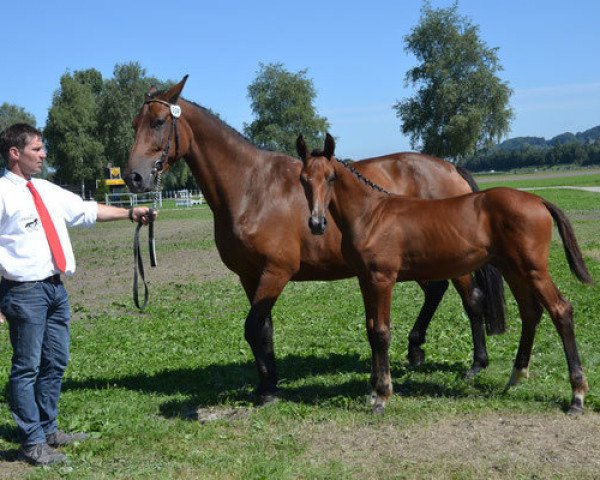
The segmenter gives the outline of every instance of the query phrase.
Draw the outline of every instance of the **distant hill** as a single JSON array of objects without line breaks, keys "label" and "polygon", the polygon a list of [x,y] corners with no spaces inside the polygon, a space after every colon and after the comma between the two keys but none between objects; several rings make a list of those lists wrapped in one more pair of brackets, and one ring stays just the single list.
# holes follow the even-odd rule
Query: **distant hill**
[{"label": "distant hill", "polygon": [[508,139],[495,147],[496,149],[504,151],[512,151],[521,150],[528,146],[541,148],[550,147],[557,145],[578,142],[583,144],[592,143],[600,138],[600,125],[581,132],[574,134],[570,132],[566,132],[558,135],[548,140],[543,137],[517,137]]}]

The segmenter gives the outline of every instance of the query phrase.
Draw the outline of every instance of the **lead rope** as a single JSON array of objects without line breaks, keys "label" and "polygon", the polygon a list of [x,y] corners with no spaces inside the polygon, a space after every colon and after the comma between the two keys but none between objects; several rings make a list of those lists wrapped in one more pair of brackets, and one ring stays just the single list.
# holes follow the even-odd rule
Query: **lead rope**
[{"label": "lead rope", "polygon": [[[150,99],[144,103],[150,103],[155,102],[164,104],[169,107],[170,112],[172,119],[172,127],[167,138],[167,142],[160,159],[155,165],[155,180],[152,206],[149,211],[148,235],[149,233],[148,244],[151,267],[156,267],[156,248],[154,232],[154,213],[157,212],[160,194],[162,187],[161,178],[164,162],[168,160],[168,154],[173,136],[175,140],[175,160],[178,156],[179,146],[179,137],[177,127],[177,120],[181,115],[181,109],[178,105],[169,103],[158,99]],[[145,277],[139,239],[139,232],[142,226],[141,219],[135,230],[133,246],[134,262],[133,295],[134,303],[139,310],[143,311],[147,305],[149,296],[147,283]],[[144,286],[144,300],[141,307],[139,301],[138,274],[142,281]],[[130,212],[130,219],[133,220]]]},{"label": "lead rope", "polygon": [[[147,305],[149,296],[149,292],[148,285],[145,279],[145,274],[139,239],[140,234],[140,230],[143,224],[141,220],[139,220],[135,230],[133,246],[134,264],[133,293],[134,303],[139,310],[143,311]],[[154,212],[156,212],[158,207],[158,202],[161,185],[161,178],[162,170],[158,170],[155,179],[155,186],[153,194],[153,202],[152,206],[149,210],[148,239],[150,262],[151,267],[157,267],[156,256],[154,230]],[[143,302],[140,306],[139,297],[139,288],[138,275],[142,282],[144,287],[144,297]]]}]

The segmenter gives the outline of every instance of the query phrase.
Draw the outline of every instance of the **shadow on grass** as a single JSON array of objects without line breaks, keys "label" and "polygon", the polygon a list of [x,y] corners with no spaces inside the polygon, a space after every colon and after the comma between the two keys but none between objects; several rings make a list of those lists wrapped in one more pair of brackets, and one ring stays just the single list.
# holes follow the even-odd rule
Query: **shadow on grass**
[{"label": "shadow on grass", "polygon": [[[192,408],[202,408],[218,406],[224,403],[244,404],[253,401],[253,386],[257,380],[255,365],[251,362],[216,364],[194,369],[167,369],[151,374],[140,373],[122,377],[102,377],[79,381],[71,380],[64,381],[63,390],[95,389],[122,388],[143,393],[166,395],[185,395],[187,399],[166,401],[161,407],[161,414],[167,417],[185,416]],[[361,401],[369,391],[369,363],[355,354],[334,354],[326,356],[305,356],[289,355],[278,360],[278,370],[280,377],[281,397],[287,401],[309,405],[315,405],[344,397],[352,401]],[[467,398],[474,395],[486,398],[500,395],[504,384],[488,378],[485,382],[464,380],[465,364],[458,362],[435,363],[431,362],[412,370],[405,364],[392,364],[392,371],[396,393],[404,397],[429,397]],[[329,376],[358,375],[362,378],[341,378],[319,379],[311,383],[301,381],[314,376]],[[443,379],[428,380],[426,376],[431,373],[445,374]],[[539,397],[535,401],[548,402],[548,397]]]},{"label": "shadow on grass", "polygon": [[[10,442],[16,443],[20,442],[19,441],[18,435],[16,427],[6,424],[2,424],[0,427],[0,438]],[[14,462],[19,461],[18,454],[18,448],[13,449],[5,450],[0,450],[0,462]]]}]

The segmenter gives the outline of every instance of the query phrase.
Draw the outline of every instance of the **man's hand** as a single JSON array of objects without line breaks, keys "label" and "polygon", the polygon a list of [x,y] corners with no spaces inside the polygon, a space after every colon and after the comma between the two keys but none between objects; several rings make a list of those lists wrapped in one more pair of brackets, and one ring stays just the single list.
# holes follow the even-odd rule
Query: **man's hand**
[{"label": "man's hand", "polygon": [[133,207],[130,211],[130,218],[133,222],[137,222],[141,221],[146,226],[151,220],[150,211],[152,210],[152,221],[155,220],[158,212],[149,208],[147,207]]}]

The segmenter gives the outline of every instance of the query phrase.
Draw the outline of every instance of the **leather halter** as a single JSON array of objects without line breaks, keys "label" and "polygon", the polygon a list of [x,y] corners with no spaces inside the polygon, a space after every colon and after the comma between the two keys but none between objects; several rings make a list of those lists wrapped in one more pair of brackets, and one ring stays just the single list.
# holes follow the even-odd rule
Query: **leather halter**
[{"label": "leather halter", "polygon": [[161,155],[160,160],[156,161],[154,165],[153,172],[156,176],[163,170],[165,161],[167,161],[172,139],[175,138],[175,154],[174,159],[177,160],[179,147],[179,137],[177,125],[177,120],[181,115],[181,107],[175,104],[172,104],[166,101],[158,99],[151,99],[144,102],[144,104],[155,103],[159,103],[169,107],[170,114],[172,119],[171,129],[170,129],[166,144]]}]

